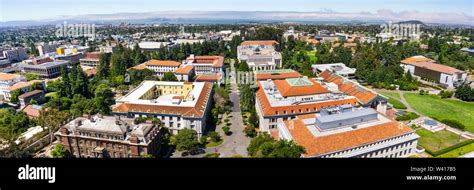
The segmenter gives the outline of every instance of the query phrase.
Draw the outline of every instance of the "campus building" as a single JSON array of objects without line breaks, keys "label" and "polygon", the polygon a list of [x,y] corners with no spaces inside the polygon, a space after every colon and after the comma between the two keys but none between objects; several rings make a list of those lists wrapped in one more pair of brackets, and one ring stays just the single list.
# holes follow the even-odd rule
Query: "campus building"
[{"label": "campus building", "polygon": [[136,88],[124,96],[116,100],[117,104],[113,107],[112,111],[114,115],[119,115],[131,118],[142,117],[154,117],[159,119],[164,123],[164,127],[169,128],[175,135],[180,130],[186,128],[195,130],[199,136],[205,131],[207,118],[211,109],[212,99],[212,83],[206,82],[179,82],[157,81],[144,81]]},{"label": "campus building", "polygon": [[11,62],[18,62],[27,59],[28,57],[27,53],[25,48],[18,47],[16,48],[12,48],[7,50],[3,50],[3,56]]},{"label": "campus building", "polygon": [[355,78],[355,74],[356,70],[357,69],[348,67],[343,63],[332,63],[330,64],[313,64],[312,66],[313,72],[317,73],[321,73],[325,71],[325,70],[329,70],[332,72],[342,76],[346,78],[353,79]]},{"label": "campus building", "polygon": [[275,50],[276,41],[270,40],[272,41],[245,41],[240,44],[237,48],[237,57],[239,61],[246,61],[250,69],[254,71],[263,70],[273,70],[282,67],[282,57],[281,53]]},{"label": "campus building", "polygon": [[86,53],[83,58],[79,59],[80,65],[84,66],[97,67],[99,64],[100,52],[92,52],[90,53]]},{"label": "campus building", "polygon": [[0,100],[4,100],[9,101],[11,100],[12,92],[13,92],[20,89],[24,92],[29,92],[32,90],[31,86],[36,83],[40,83],[43,87],[45,87],[45,83],[44,80],[33,80],[29,81],[23,81],[17,82],[10,86],[11,87],[5,88],[0,90]]},{"label": "campus building", "polygon": [[31,74],[35,74],[41,76],[45,78],[52,78],[56,77],[60,75],[61,67],[63,66],[67,66],[71,63],[68,61],[48,61],[50,62],[45,62],[40,64],[24,63],[20,64],[20,67],[24,68],[23,69],[24,73]]},{"label": "campus building", "polygon": [[299,115],[294,119],[285,121],[278,124],[278,128],[271,133],[274,138],[290,140],[305,148],[306,153],[301,156],[305,157],[332,158],[337,157],[350,158],[369,158],[382,157],[387,158],[406,157],[415,154],[417,143],[419,136],[412,129],[401,123],[389,119],[371,108],[356,108],[349,104],[337,106],[322,108],[320,113],[313,114]]},{"label": "campus building", "polygon": [[155,59],[145,62],[145,64],[146,68],[155,72],[157,76],[161,77],[160,78],[164,76],[165,73],[170,72],[175,73],[181,64],[180,62],[172,61],[153,60]]},{"label": "campus building", "polygon": [[437,62],[433,60],[422,56],[415,56],[408,58],[401,61],[401,66],[404,68],[405,72],[410,72],[412,75],[417,76],[424,80],[428,79],[430,81],[434,81],[446,87],[452,88],[456,87],[466,81],[467,76],[467,72],[459,70],[455,68],[448,66],[436,63]]},{"label": "campus building", "polygon": [[58,139],[61,144],[65,146],[74,157],[83,158],[129,158],[142,157],[146,155],[157,155],[160,148],[160,142],[161,138],[160,131],[160,127],[149,122],[138,124],[134,124],[133,119],[107,116],[90,116],[86,117],[80,117],[75,119],[63,126],[54,134]]},{"label": "campus building", "polygon": [[278,125],[285,121],[294,119],[299,115],[313,114],[318,113],[324,108],[343,105],[347,105],[376,108],[381,113],[385,114],[388,99],[345,78],[327,70],[320,74],[320,78],[294,77],[286,77],[274,79],[260,80],[257,81],[256,101],[256,111],[259,117],[259,123],[261,131],[268,132],[273,129],[276,129]]},{"label": "campus building", "polygon": [[192,53],[184,62],[183,60],[183,65],[188,66],[192,66],[195,74],[196,74],[196,81],[201,82],[212,82],[219,85],[223,82],[224,70],[223,71],[224,65],[224,57],[220,56],[194,56]]},{"label": "campus building", "polygon": [[[10,95],[9,94],[9,89],[14,85],[20,82],[26,82],[26,78],[20,75],[14,74],[4,73],[0,73],[0,100],[9,100]],[[7,97],[8,94],[8,99]]]}]

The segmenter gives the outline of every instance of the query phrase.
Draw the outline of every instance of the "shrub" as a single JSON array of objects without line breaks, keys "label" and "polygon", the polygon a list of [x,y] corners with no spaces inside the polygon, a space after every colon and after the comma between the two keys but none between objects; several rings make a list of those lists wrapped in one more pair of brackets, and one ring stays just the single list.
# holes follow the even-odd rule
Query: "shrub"
[{"label": "shrub", "polygon": [[411,112],[407,112],[405,115],[397,116],[396,119],[398,121],[407,121],[415,119],[419,117],[419,115],[415,113]]},{"label": "shrub", "polygon": [[223,130],[226,135],[230,135],[231,134],[230,127],[226,126],[222,127]]},{"label": "shrub", "polygon": [[441,123],[443,123],[451,127],[456,128],[462,130],[466,129],[465,128],[465,125],[464,125],[458,121],[457,120],[445,119],[441,121],[443,122]]},{"label": "shrub", "polygon": [[445,90],[441,90],[438,95],[442,98],[444,99],[447,98],[451,98],[453,96],[454,92],[452,91]]},{"label": "shrub", "polygon": [[134,124],[138,124],[143,123],[146,121],[146,118],[142,117],[138,117],[134,119]]},{"label": "shrub", "polygon": [[438,156],[442,154],[444,154],[455,149],[468,145],[474,142],[474,140],[470,139],[465,141],[464,141],[449,147],[436,151],[432,151],[428,149],[425,149],[425,151],[434,157]]},{"label": "shrub", "polygon": [[427,90],[420,90],[419,93],[419,95],[428,95],[429,91]]},{"label": "shrub", "polygon": [[225,123],[226,121],[226,123],[230,121],[230,119],[229,118],[225,118],[224,121]]},{"label": "shrub", "polygon": [[211,140],[211,141],[216,142],[217,142],[221,141],[221,137],[217,132],[213,131],[211,133],[210,131],[208,135]]},{"label": "shrub", "polygon": [[247,137],[252,137],[252,138],[256,136],[257,134],[257,133],[254,126],[253,125],[249,125],[245,127],[243,132],[244,132]]}]

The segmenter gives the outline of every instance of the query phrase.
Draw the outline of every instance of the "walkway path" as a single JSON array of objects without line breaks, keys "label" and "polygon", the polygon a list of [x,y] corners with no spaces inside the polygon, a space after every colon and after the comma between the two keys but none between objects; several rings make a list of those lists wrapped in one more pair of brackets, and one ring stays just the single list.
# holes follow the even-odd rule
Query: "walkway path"
[{"label": "walkway path", "polygon": [[233,107],[230,116],[230,121],[232,125],[230,127],[232,134],[229,136],[225,135],[223,131],[221,126],[218,126],[216,130],[220,133],[224,140],[224,143],[218,146],[210,148],[205,149],[207,153],[209,149],[214,152],[216,151],[220,153],[220,157],[230,157],[238,155],[245,157],[247,156],[247,147],[250,142],[250,138],[246,137],[243,131],[243,127],[244,125],[240,107],[240,93],[238,90],[235,77],[236,75],[234,64],[234,60],[232,58],[231,63],[231,67],[230,82],[232,89],[230,95],[230,99],[233,103]]}]

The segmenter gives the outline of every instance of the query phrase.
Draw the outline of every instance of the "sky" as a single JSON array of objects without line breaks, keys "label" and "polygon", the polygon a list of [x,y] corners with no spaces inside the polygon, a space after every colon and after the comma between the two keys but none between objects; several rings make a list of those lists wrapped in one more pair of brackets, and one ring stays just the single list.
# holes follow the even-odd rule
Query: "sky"
[{"label": "sky", "polygon": [[373,13],[379,10],[388,10],[396,12],[411,11],[415,11],[431,13],[451,13],[472,16],[474,11],[473,0],[356,0],[352,1],[344,0],[139,0],[75,0],[71,1],[65,0],[0,0],[0,21],[37,20],[58,18],[64,15],[106,14],[115,13],[134,12],[132,13],[174,10],[191,10],[214,11],[287,11],[310,12],[333,12],[352,13],[369,12]]}]

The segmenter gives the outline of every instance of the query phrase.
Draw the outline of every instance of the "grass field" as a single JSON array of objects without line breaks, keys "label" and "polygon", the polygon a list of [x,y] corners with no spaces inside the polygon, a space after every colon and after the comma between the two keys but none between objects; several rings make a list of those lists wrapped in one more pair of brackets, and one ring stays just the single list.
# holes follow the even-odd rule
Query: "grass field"
[{"label": "grass field", "polygon": [[408,93],[404,95],[406,100],[410,105],[414,109],[421,114],[429,117],[434,118],[440,121],[444,119],[451,119],[456,120],[460,122],[466,126],[466,130],[470,132],[474,132],[474,103],[463,102],[458,100],[448,99],[442,99],[436,95],[422,95],[416,94]]},{"label": "grass field", "polygon": [[379,92],[383,95],[389,98],[388,102],[392,105],[393,105],[394,108],[399,109],[407,109],[407,107],[401,102],[400,101],[400,94],[397,92]]},{"label": "grass field", "polygon": [[454,145],[466,140],[466,139],[449,131],[445,130],[434,133],[431,132],[425,129],[420,129],[415,132],[420,136],[420,137],[418,141],[418,145],[422,146],[423,148],[428,149],[434,152]]}]

